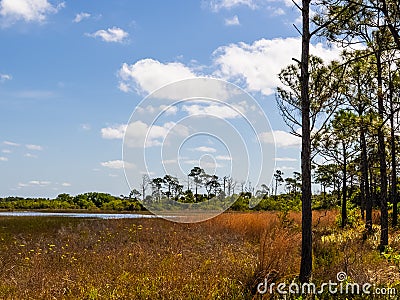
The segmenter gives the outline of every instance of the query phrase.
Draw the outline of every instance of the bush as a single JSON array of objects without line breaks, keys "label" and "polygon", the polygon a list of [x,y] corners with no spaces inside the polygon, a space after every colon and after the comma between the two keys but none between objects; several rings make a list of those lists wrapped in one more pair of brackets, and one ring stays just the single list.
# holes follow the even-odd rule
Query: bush
[{"label": "bush", "polygon": [[[357,226],[358,222],[361,218],[361,216],[359,208],[349,201],[347,203],[347,219],[346,226],[353,228],[356,226]],[[342,219],[342,215],[340,213],[337,217],[336,222],[337,226],[341,226]]]}]

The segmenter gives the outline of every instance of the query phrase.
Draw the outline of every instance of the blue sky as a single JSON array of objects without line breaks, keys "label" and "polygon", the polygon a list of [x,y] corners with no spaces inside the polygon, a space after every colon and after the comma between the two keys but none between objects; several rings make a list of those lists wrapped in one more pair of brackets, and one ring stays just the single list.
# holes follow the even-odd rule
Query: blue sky
[{"label": "blue sky", "polygon": [[[122,167],[122,144],[127,122],[143,98],[164,85],[175,81],[198,76],[218,78],[234,83],[254,97],[272,125],[259,135],[261,142],[269,146],[274,135],[276,150],[274,163],[288,175],[299,169],[299,140],[288,134],[276,108],[274,90],[279,83],[276,73],[300,54],[300,40],[293,24],[299,25],[299,12],[289,0],[242,0],[144,1],[118,0],[108,1],[0,0],[0,112],[0,167],[1,171],[0,196],[33,196],[54,197],[60,193],[76,194],[91,191],[101,191],[117,195],[130,193]],[[185,154],[186,159],[195,161],[204,155],[227,158],[222,149],[191,140],[192,158]],[[338,57],[339,50],[334,47],[329,48],[317,41],[312,47],[313,52],[328,60]],[[261,178],[260,182],[269,184],[268,179]],[[137,169],[135,173],[140,174],[144,171]],[[234,178],[240,182],[244,178]]]}]

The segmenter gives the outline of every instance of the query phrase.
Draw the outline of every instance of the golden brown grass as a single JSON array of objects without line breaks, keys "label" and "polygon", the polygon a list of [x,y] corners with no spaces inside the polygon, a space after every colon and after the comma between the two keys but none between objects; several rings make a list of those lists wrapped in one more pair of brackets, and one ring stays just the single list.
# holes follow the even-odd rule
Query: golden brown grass
[{"label": "golden brown grass", "polygon": [[[301,234],[300,225],[301,213],[226,213],[205,222],[193,224],[178,224],[159,219],[87,220],[66,218],[1,218],[0,224],[0,299],[253,299],[256,285],[267,276],[276,282],[289,281],[296,277],[299,269]],[[365,239],[361,228],[341,230],[334,225],[337,211],[314,212],[314,281],[334,280],[338,271],[344,271],[357,281],[364,282],[371,280],[377,282],[384,280],[384,273],[392,264],[383,259],[375,249],[376,235]],[[396,251],[400,251],[400,242],[397,233],[393,232],[390,236]]]},{"label": "golden brown grass", "polygon": [[250,297],[246,288],[248,278],[252,276],[256,267],[258,246],[256,242],[238,231],[229,229],[229,223],[222,220],[211,221],[198,224],[177,224],[157,219],[123,220],[82,220],[49,218],[45,219],[23,218],[9,218],[0,220],[1,243],[0,266],[2,270],[0,277],[0,299],[204,299],[244,299]]}]

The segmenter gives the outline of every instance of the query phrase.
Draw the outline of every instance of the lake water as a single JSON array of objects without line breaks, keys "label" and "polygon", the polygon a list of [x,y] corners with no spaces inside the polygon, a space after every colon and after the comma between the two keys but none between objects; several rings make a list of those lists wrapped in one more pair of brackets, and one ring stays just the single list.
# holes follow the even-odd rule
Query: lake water
[{"label": "lake water", "polygon": [[109,213],[69,213],[45,212],[23,211],[19,211],[15,212],[15,211],[10,212],[6,211],[7,212],[0,212],[0,217],[5,216],[22,217],[26,216],[35,217],[63,217],[82,218],[86,218],[109,219],[126,219],[149,218],[157,218],[157,216],[144,214],[125,214],[117,213],[113,214]]}]

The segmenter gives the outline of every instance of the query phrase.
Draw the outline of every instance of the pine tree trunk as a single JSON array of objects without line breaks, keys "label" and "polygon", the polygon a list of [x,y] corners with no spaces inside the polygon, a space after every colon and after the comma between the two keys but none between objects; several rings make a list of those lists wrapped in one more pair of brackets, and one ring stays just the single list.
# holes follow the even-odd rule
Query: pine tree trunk
[{"label": "pine tree trunk", "polygon": [[397,166],[396,161],[396,150],[394,120],[393,94],[393,82],[391,79],[389,83],[390,91],[389,95],[390,105],[390,114],[391,136],[391,172],[391,196],[393,207],[392,226],[396,228],[398,221],[397,192],[397,175],[396,170]]},{"label": "pine tree trunk", "polygon": [[[380,249],[382,252],[388,244],[388,218],[387,195],[387,178],[386,161],[385,142],[383,128],[383,123],[378,129],[378,155],[380,166],[380,195],[381,217],[381,230],[380,245]],[[382,121],[384,120],[384,105],[383,84],[382,71],[381,56],[381,52],[376,50],[377,65],[378,99],[378,112],[379,116]]]},{"label": "pine tree trunk", "polygon": [[341,227],[344,228],[347,223],[347,206],[346,208],[347,200],[347,158],[346,147],[345,143],[342,144],[343,150],[343,183],[342,188],[343,192],[342,199],[342,212],[341,216],[342,218],[341,223]]},{"label": "pine tree trunk", "polygon": [[360,133],[361,155],[361,168],[362,180],[364,188],[365,198],[366,220],[366,224],[365,226],[368,231],[372,231],[372,200],[370,190],[369,177],[368,172],[369,174],[369,168],[368,164],[367,151],[365,134],[365,130],[362,126]]},{"label": "pine tree trunk", "polygon": [[301,262],[299,279],[302,283],[310,281],[312,273],[312,223],[311,194],[311,148],[310,125],[310,110],[309,87],[309,46],[310,42],[309,19],[309,14],[310,0],[302,0],[302,21],[303,25],[302,32],[301,74],[301,99],[302,121],[302,146],[301,159],[302,181],[302,233]]}]

